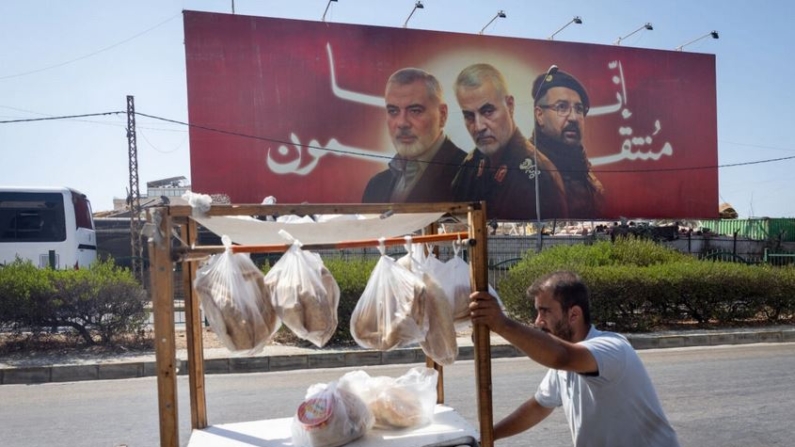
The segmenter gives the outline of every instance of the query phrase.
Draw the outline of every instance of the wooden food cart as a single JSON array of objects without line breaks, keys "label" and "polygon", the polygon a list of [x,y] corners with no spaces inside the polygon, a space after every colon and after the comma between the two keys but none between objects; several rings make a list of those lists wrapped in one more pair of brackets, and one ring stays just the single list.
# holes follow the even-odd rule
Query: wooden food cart
[{"label": "wooden food cart", "polygon": [[[153,209],[149,218],[152,232],[149,242],[149,250],[156,352],[156,363],[161,447],[179,447],[176,352],[173,289],[173,272],[176,261],[182,263],[182,276],[185,304],[191,423],[192,431],[190,447],[240,445],[283,446],[290,438],[289,422],[292,418],[277,419],[212,426],[208,424],[201,319],[198,300],[192,285],[199,262],[209,254],[222,252],[225,248],[217,246],[196,246],[198,224],[210,228],[214,216],[270,216],[335,214],[376,215],[372,228],[387,227],[386,220],[399,215],[410,217],[421,214],[467,216],[468,230],[465,234],[469,247],[470,272],[473,290],[488,290],[487,251],[487,228],[484,202],[475,203],[278,205],[215,205],[199,214],[190,205],[170,205]],[[364,437],[347,445],[359,447],[480,445],[484,447],[493,447],[493,430],[490,335],[487,327],[476,324],[473,328],[474,357],[479,427],[479,433],[451,408],[444,405],[443,368],[427,358],[425,363],[439,372],[436,413],[431,427],[421,427],[410,432],[411,436],[394,436],[394,431],[372,430]],[[304,249],[313,250],[364,247],[375,247],[378,242],[375,237],[368,239],[352,239],[315,243],[302,241]],[[232,246],[235,252],[285,252],[290,246],[285,243],[265,245],[244,244]],[[413,236],[413,242],[426,243],[459,239],[461,234],[437,234],[432,224],[425,236]],[[386,244],[405,244],[404,233],[383,236],[401,236],[386,240]]]}]

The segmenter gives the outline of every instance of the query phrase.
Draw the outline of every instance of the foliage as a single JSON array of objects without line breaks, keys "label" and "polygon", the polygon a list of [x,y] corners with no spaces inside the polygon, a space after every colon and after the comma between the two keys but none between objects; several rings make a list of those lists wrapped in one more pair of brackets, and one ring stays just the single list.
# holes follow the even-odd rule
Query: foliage
[{"label": "foliage", "polygon": [[354,259],[331,258],[324,259],[324,263],[338,283],[341,293],[338,311],[338,325],[337,330],[329,343],[334,344],[345,344],[352,343],[353,338],[350,332],[350,317],[356,305],[364,290],[368,280],[377,262],[377,259]]},{"label": "foliage", "polygon": [[773,323],[783,317],[792,317],[795,304],[795,268],[780,268],[698,260],[648,240],[623,238],[614,242],[598,242],[592,245],[557,246],[536,254],[530,254],[512,268],[497,286],[508,313],[520,320],[529,323],[536,317],[533,302],[526,297],[526,290],[537,278],[557,270],[572,270],[582,277],[591,291],[592,316],[595,323],[618,330],[631,331],[643,331],[689,319],[698,323],[720,322],[729,323],[762,317]]},{"label": "foliage", "polygon": [[68,270],[37,269],[29,263],[16,262],[0,269],[0,299],[4,303],[0,309],[0,321],[19,331],[43,332],[54,328],[69,327],[78,333],[87,344],[94,344],[96,335],[105,344],[111,343],[115,335],[135,332],[143,328],[147,317],[146,309],[147,295],[128,270],[115,267],[113,260],[97,261],[88,269]]}]

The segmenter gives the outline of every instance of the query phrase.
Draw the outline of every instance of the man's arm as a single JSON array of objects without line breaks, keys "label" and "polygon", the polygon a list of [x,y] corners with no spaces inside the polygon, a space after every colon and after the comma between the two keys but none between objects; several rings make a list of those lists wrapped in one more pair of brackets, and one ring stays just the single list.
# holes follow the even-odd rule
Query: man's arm
[{"label": "man's arm", "polygon": [[598,371],[598,366],[595,359],[589,350],[583,345],[565,341],[537,329],[523,325],[507,317],[503,312],[496,299],[486,292],[476,292],[471,295],[470,313],[474,324],[486,324],[489,328],[526,354],[534,361],[549,368],[580,373],[594,373]]},{"label": "man's arm", "polygon": [[494,430],[494,439],[500,439],[515,435],[524,431],[536,425],[552,413],[554,409],[541,406],[533,397],[519,407],[508,416],[495,425]]}]

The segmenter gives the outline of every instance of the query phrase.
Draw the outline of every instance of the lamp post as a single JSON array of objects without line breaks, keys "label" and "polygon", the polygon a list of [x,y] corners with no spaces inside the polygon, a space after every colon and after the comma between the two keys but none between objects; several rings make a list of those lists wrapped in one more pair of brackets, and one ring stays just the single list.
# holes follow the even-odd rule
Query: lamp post
[{"label": "lamp post", "polygon": [[647,23],[630,33],[623,37],[619,37],[614,43],[614,45],[621,45],[621,41],[627,38],[644,29],[649,30],[653,30],[653,25],[649,22],[647,22]]},{"label": "lamp post", "polygon": [[575,16],[575,17],[563,26],[548,37],[548,40],[554,40],[554,36],[556,35],[571,24],[573,23],[576,24],[582,24],[582,20],[580,16]]},{"label": "lamp post", "polygon": [[714,39],[718,39],[719,35],[717,31],[714,30],[698,38],[679,46],[675,48],[675,51],[683,51],[684,47],[701,40],[708,37],[712,37]]},{"label": "lamp post", "polygon": [[506,18],[507,16],[502,9],[495,15],[495,17],[490,20],[480,31],[478,34],[482,35],[487,27],[498,18]]},{"label": "lamp post", "polygon": [[[536,252],[540,252],[542,248],[542,220],[541,222],[540,190],[539,179],[540,171],[538,167],[538,145],[537,140],[539,131],[534,112],[534,126],[533,139],[534,153],[533,151],[535,173],[534,177],[535,201],[537,240]],[[558,71],[558,66],[553,64],[548,69],[537,90],[533,94],[533,99],[534,107],[538,102],[545,83],[551,80],[551,76],[554,76]]]},{"label": "lamp post", "polygon": [[415,3],[414,7],[409,15],[405,21],[402,28],[406,28],[409,20],[417,9],[424,9],[424,7],[423,3],[419,0]]},{"label": "lamp post", "polygon": [[329,0],[326,7],[321,20],[323,22],[325,22],[327,12],[328,12],[331,2],[336,2],[339,0]]}]

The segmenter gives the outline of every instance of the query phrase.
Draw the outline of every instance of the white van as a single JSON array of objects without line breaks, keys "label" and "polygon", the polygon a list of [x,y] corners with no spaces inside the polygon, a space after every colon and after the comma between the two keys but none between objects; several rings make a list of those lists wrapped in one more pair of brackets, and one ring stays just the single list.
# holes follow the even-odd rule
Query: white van
[{"label": "white van", "polygon": [[73,189],[65,187],[0,187],[0,264],[12,262],[17,258],[29,260],[40,268],[51,267],[59,269],[71,269],[86,268],[97,259],[96,235],[90,202],[85,195]]}]

